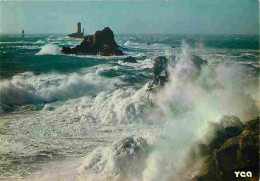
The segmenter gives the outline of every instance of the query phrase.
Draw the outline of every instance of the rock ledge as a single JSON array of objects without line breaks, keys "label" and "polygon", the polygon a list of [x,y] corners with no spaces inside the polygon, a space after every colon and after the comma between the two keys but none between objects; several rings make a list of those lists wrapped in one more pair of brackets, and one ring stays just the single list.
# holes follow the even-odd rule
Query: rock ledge
[{"label": "rock ledge", "polygon": [[82,40],[81,44],[73,48],[71,48],[67,46],[62,47],[62,53],[68,54],[87,55],[92,55],[111,56],[118,56],[123,55],[122,51],[118,49],[119,47],[115,41],[113,32],[108,26],[101,31],[96,31],[94,35],[85,36],[83,42]]}]

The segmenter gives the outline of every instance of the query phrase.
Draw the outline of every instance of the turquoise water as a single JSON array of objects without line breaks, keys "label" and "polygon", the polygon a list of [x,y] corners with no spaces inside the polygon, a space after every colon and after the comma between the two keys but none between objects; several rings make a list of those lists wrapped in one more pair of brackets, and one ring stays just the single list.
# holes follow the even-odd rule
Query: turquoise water
[{"label": "turquoise water", "polygon": [[[112,58],[104,62],[102,58],[97,58],[91,57],[87,58],[83,57],[69,56],[58,54],[54,56],[49,55],[35,56],[36,53],[40,51],[41,47],[46,44],[51,43],[61,47],[66,45],[73,46],[80,43],[80,40],[70,39],[63,35],[26,35],[24,38],[19,35],[0,35],[1,69],[0,79],[10,78],[16,74],[28,71],[32,72],[36,74],[46,73],[54,71],[65,73],[77,71],[81,68],[94,66],[98,64],[105,64],[116,63],[118,59],[114,59]],[[135,43],[136,45],[128,49],[125,53],[143,53],[150,52],[149,47],[145,47],[145,45],[151,45],[155,44],[168,46],[173,48],[177,48],[181,46],[181,42],[184,40],[192,46],[196,46],[198,44],[203,44],[203,46],[216,50],[216,54],[224,56],[234,56],[234,61],[245,61],[256,62],[258,59],[258,53],[259,43],[258,36],[252,35],[212,35],[205,36],[199,35],[197,36],[187,35],[119,35],[116,38],[120,45],[124,46],[127,41]],[[104,74],[104,76],[110,76],[117,75],[115,72],[110,74]]]}]

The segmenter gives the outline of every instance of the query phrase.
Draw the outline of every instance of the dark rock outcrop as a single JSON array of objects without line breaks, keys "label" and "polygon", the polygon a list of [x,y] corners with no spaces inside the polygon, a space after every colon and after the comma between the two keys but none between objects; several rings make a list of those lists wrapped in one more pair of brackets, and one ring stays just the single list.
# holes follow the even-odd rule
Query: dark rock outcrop
[{"label": "dark rock outcrop", "polygon": [[115,41],[113,32],[108,26],[101,31],[96,31],[94,35],[86,36],[85,35],[84,39],[79,46],[78,44],[77,46],[73,48],[67,47],[69,46],[62,47],[62,53],[69,54],[89,55],[95,55],[108,56],[119,55],[123,55],[122,51],[118,49],[119,47]]},{"label": "dark rock outcrop", "polygon": [[[259,116],[257,119],[247,122],[244,129],[240,131],[242,127],[238,125],[231,126],[236,129],[234,136],[230,138],[231,134],[227,132],[231,130],[225,130],[225,135],[230,135],[225,139],[223,144],[218,144],[212,152],[212,150],[203,156],[211,159],[211,162],[204,162],[203,170],[201,170],[202,174],[199,174],[193,179],[199,181],[209,181],[207,180],[216,181],[229,181],[233,180],[246,181],[248,180],[253,181],[257,181],[259,178]],[[241,178],[236,178],[234,171],[252,171],[252,178],[247,178],[239,177]],[[238,131],[242,132],[237,136]],[[222,143],[224,140],[218,140]],[[209,169],[213,167],[215,169]],[[231,132],[234,133],[234,131]]]},{"label": "dark rock outcrop", "polygon": [[84,36],[83,33],[79,32],[77,32],[75,33],[70,34],[67,36],[74,38],[81,38],[81,40]]},{"label": "dark rock outcrop", "polygon": [[200,70],[201,69],[203,65],[207,65],[208,63],[208,62],[200,57],[195,55],[191,55],[191,60],[194,65]]},{"label": "dark rock outcrop", "polygon": [[168,69],[167,71],[168,62],[167,58],[163,56],[159,56],[154,59],[155,62],[152,69],[153,73],[153,77],[148,86],[148,91],[150,91],[158,87],[163,87],[168,81]]},{"label": "dark rock outcrop", "polygon": [[[175,60],[175,65],[178,66],[178,71],[177,70],[176,74],[182,82],[183,81],[192,81],[198,78],[199,77],[203,66],[206,65],[207,65],[208,62],[207,61],[202,59],[201,57],[194,55],[191,54],[184,58],[182,56],[181,60],[180,57],[176,57]],[[178,62],[179,60],[180,62],[180,63]],[[179,66],[177,65],[181,65]],[[182,66],[183,65],[185,66]]]},{"label": "dark rock outcrop", "polygon": [[[154,59],[155,62],[153,67],[152,69],[153,73],[153,77],[148,86],[148,91],[150,91],[158,87],[163,87],[168,81],[168,73],[167,69],[168,65],[168,59],[164,56],[159,56]],[[178,75],[181,79],[186,80],[190,77],[195,78],[197,78],[199,74],[202,67],[203,66],[208,64],[209,63],[205,60],[204,60],[198,56],[194,55],[190,55],[190,60],[193,64],[195,66],[194,71],[187,68],[183,68],[179,71]],[[178,59],[176,56],[173,55],[168,57],[169,59],[170,60],[174,62],[174,66],[175,64],[176,66]]]},{"label": "dark rock outcrop", "polygon": [[237,136],[241,134],[244,128],[244,126],[243,124],[238,117],[234,116],[223,116],[220,121],[219,126],[218,124],[216,129],[215,127],[215,134],[214,138],[210,141],[209,145],[208,145],[211,151],[215,151],[213,150],[216,149],[220,148],[223,143],[230,138]]},{"label": "dark rock outcrop", "polygon": [[[208,64],[208,62],[209,61],[205,60],[199,56],[193,54],[189,54],[184,60],[181,61],[188,61],[193,64],[196,69],[201,70],[201,69],[203,66]],[[179,62],[177,61],[180,61],[180,57],[177,57],[173,55],[169,55],[171,56],[168,56],[169,60],[173,61],[175,65]]]},{"label": "dark rock outcrop", "polygon": [[133,56],[129,56],[127,57],[122,61],[124,62],[133,63],[137,63],[136,58],[132,57]]}]

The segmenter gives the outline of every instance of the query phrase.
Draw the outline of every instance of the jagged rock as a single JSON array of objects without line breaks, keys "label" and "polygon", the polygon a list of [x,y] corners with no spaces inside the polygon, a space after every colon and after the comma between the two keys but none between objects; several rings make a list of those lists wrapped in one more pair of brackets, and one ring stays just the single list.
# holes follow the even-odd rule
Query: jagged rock
[{"label": "jagged rock", "polygon": [[129,56],[122,61],[124,62],[133,63],[137,63],[136,58],[132,57],[133,56]]},{"label": "jagged rock", "polygon": [[245,124],[246,126],[246,127],[242,133],[243,135],[248,134],[252,134],[259,135],[259,116],[258,119],[253,120],[249,121]]},{"label": "jagged rock", "polygon": [[243,124],[238,117],[234,116],[230,116],[224,115],[220,120],[220,125],[221,125],[225,128],[233,127],[237,127],[238,129],[242,130],[244,129],[244,125]]},{"label": "jagged rock", "polygon": [[200,75],[202,69],[205,64],[206,66],[208,62],[200,57],[192,54],[189,54],[184,56],[179,57],[179,56],[176,57],[173,55],[167,57],[173,63],[173,67],[178,71],[175,71],[175,75],[177,75],[180,80],[184,82],[185,81],[193,81],[201,76]]},{"label": "jagged rock", "polygon": [[[154,59],[155,62],[152,71],[153,69],[153,77],[148,86],[148,91],[150,91],[158,87],[163,87],[168,81],[168,73],[167,69],[168,65],[168,59],[164,56],[159,56]],[[179,72],[179,76],[185,79],[185,77],[196,77],[199,75],[199,72],[203,65],[206,65],[208,62],[205,60],[204,60],[198,56],[194,55],[190,55],[190,59],[196,68],[195,72],[189,70],[183,69]],[[172,56],[167,57],[176,64],[177,64],[178,58],[172,55]],[[195,75],[190,75],[188,76],[187,73],[193,74]]]},{"label": "jagged rock", "polygon": [[163,87],[166,83],[168,80],[168,72],[167,70],[168,62],[167,58],[163,56],[159,56],[154,59],[155,62],[153,67],[152,69],[153,73],[153,77],[151,81],[148,86],[148,91],[150,91],[157,87]]},{"label": "jagged rock", "polygon": [[[215,181],[228,181],[233,180],[246,181],[248,178],[236,178],[234,171],[251,171],[253,176],[250,180],[255,181],[259,179],[259,120],[259,116],[257,119],[247,122],[245,127],[241,134],[225,140],[221,147],[216,149],[206,156],[211,157],[213,161],[209,163],[204,163],[208,166],[203,169],[204,174],[200,174],[193,178],[193,180],[202,181],[206,181],[210,180]],[[241,128],[240,123],[235,121],[231,124],[236,126]],[[204,169],[207,168],[211,168],[214,167],[214,170]],[[229,133],[225,134],[228,135]]]},{"label": "jagged rock", "polygon": [[200,68],[204,65],[207,65],[208,62],[200,57],[195,55],[191,55],[191,60],[194,65],[199,69],[202,69]]},{"label": "jagged rock", "polygon": [[116,43],[114,39],[114,35],[112,30],[108,27],[107,27],[100,31],[96,31],[94,35],[90,35],[83,38],[85,39],[81,42],[81,44],[73,48],[67,47],[69,46],[62,47],[62,52],[66,54],[71,54],[90,55],[95,55],[108,56],[119,55],[123,55],[122,51],[118,49],[119,47]]},{"label": "jagged rock", "polygon": [[77,32],[75,33],[70,34],[67,36],[74,38],[81,38],[82,40],[83,36],[83,33],[79,32]]},{"label": "jagged rock", "polygon": [[241,134],[244,128],[244,126],[243,124],[238,117],[234,116],[223,116],[218,124],[215,129],[215,134],[214,138],[210,141],[209,146],[209,148],[212,152],[215,148],[216,149],[220,148],[223,143],[230,138],[237,136]]},{"label": "jagged rock", "polygon": [[253,174],[253,176],[257,176],[259,157],[259,151],[258,153],[259,145],[259,137],[256,135],[249,134],[247,135],[241,135],[237,137],[232,138],[226,141],[218,151],[217,154],[217,161],[219,168],[223,175],[223,176],[226,180],[230,180],[235,179],[234,171],[236,170],[245,171],[251,171]]},{"label": "jagged rock", "polygon": [[[184,60],[184,61],[188,61],[192,63],[199,71],[202,67],[203,66],[208,64],[208,61],[203,59],[199,56],[193,54],[189,54]],[[175,65],[176,63],[177,65],[178,61],[180,61],[180,57],[176,57],[175,55],[170,55],[169,54],[168,59],[174,62]]]}]

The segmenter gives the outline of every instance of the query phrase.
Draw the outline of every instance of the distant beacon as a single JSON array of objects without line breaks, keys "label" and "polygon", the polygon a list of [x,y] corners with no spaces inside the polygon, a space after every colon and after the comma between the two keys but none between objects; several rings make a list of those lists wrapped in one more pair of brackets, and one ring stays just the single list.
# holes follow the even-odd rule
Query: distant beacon
[{"label": "distant beacon", "polygon": [[77,33],[81,33],[81,23],[79,21],[78,23],[77,26],[78,24],[78,29]]},{"label": "distant beacon", "polygon": [[79,21],[77,24],[77,32],[75,33],[70,34],[67,36],[74,38],[83,38],[84,36],[84,29],[83,27],[83,32],[81,32],[81,24]]},{"label": "distant beacon", "polygon": [[24,37],[24,30],[22,30],[22,37]]}]

